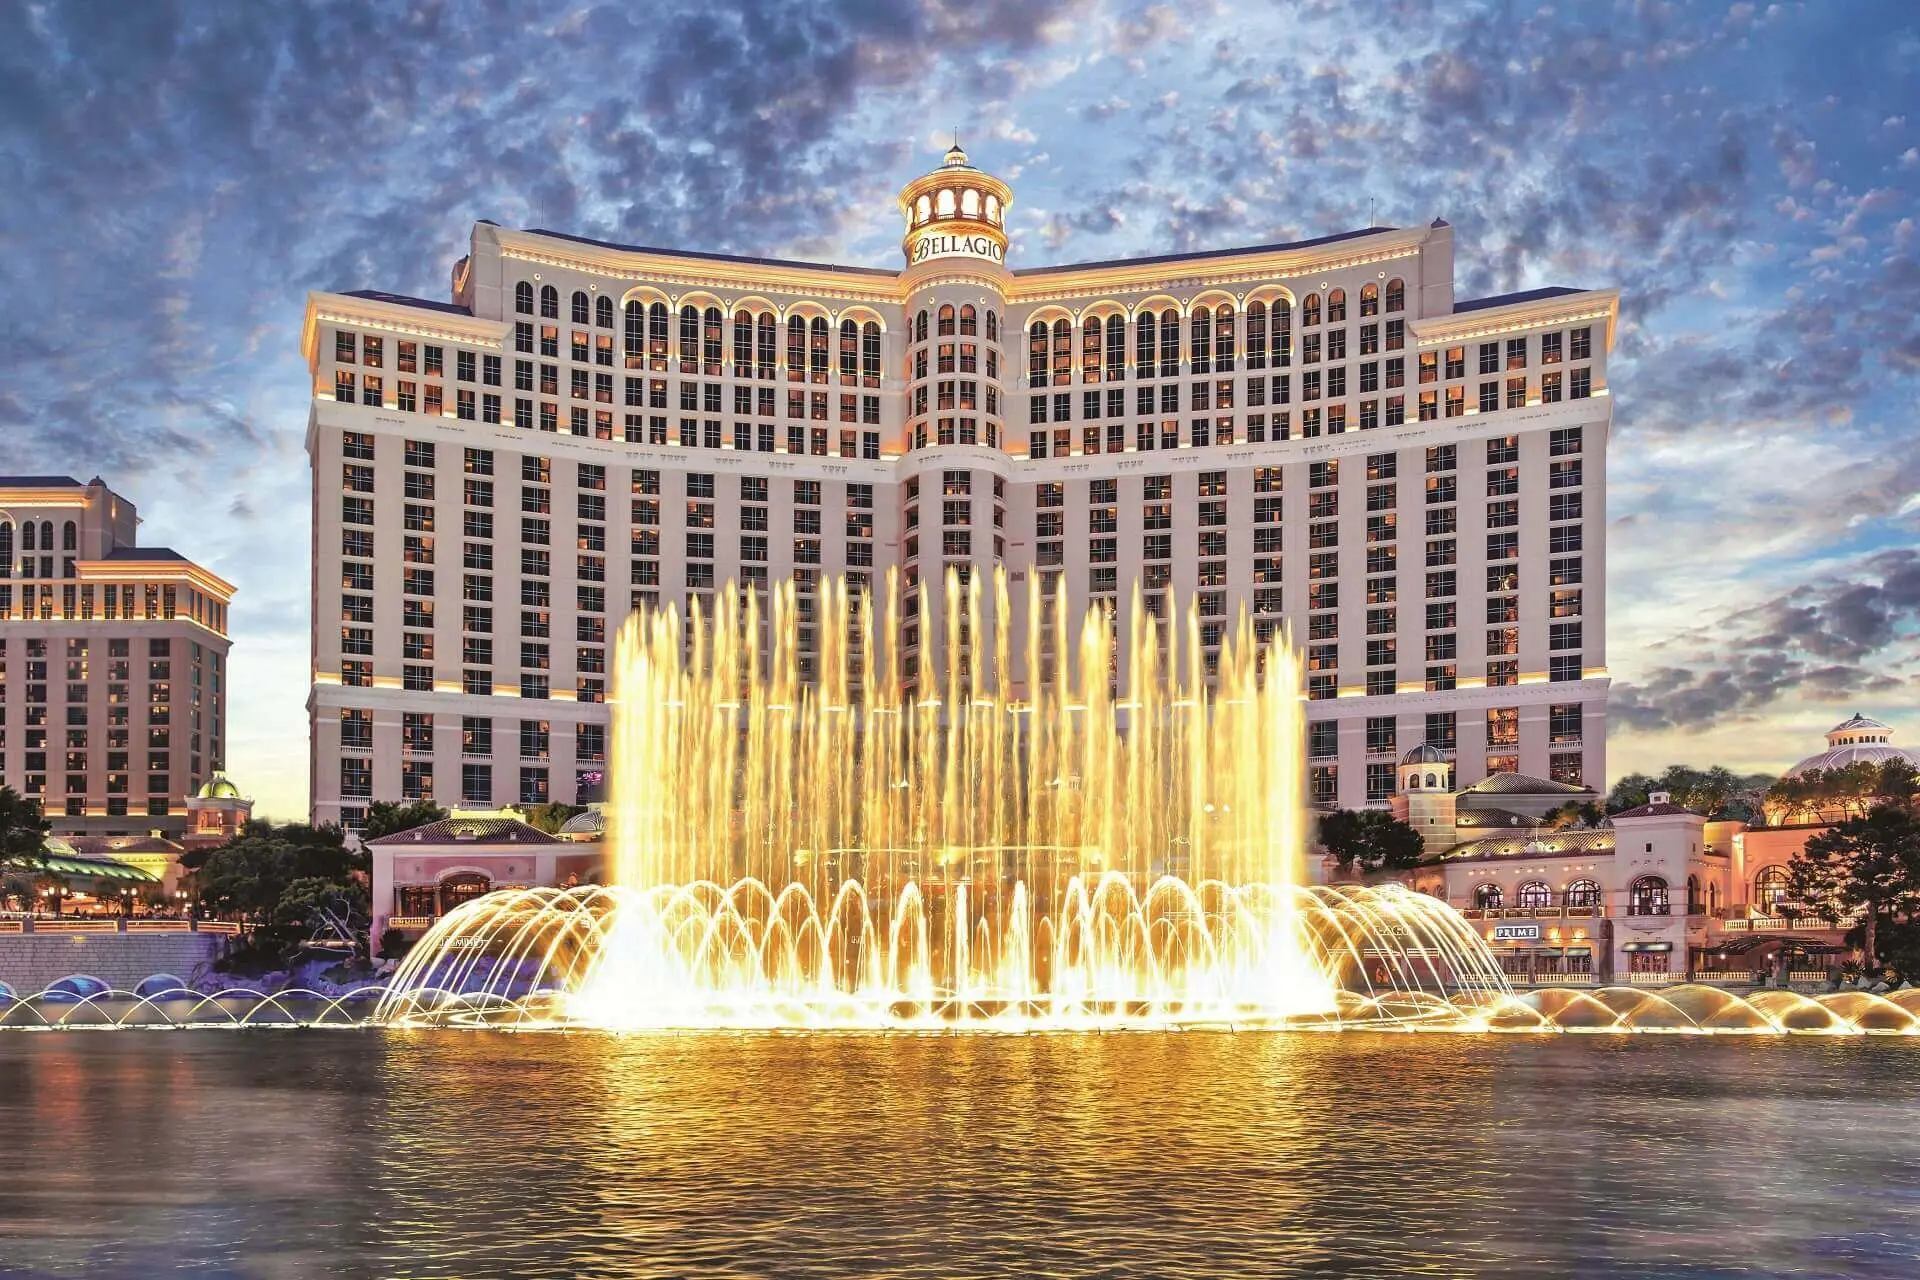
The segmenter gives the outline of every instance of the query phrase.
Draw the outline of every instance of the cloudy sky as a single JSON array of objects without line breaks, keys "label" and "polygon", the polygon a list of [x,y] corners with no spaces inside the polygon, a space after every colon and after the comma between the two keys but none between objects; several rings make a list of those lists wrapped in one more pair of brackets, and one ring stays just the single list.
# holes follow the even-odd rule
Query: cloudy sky
[{"label": "cloudy sky", "polygon": [[1684,762],[1781,769],[1854,706],[1886,716],[1920,744],[1913,698],[1920,603],[1920,452],[1912,419],[1920,371],[1920,6],[1909,3],[1234,3],[1133,6],[1101,0],[920,0],[628,2],[34,3],[0,2],[0,473],[99,473],[140,504],[146,540],[181,547],[238,584],[229,765],[270,815],[304,813],[309,497],[299,328],[307,290],[379,288],[440,298],[473,219],[670,246],[897,265],[893,191],[936,162],[954,126],[975,159],[1016,186],[1015,265],[1233,246],[1352,229],[1445,217],[1457,226],[1460,297],[1559,283],[1622,289],[1611,476],[1612,772]]}]

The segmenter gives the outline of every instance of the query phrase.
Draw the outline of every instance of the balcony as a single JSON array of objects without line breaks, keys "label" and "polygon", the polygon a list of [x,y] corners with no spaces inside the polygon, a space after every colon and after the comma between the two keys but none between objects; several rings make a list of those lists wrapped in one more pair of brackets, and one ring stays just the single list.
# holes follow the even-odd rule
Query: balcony
[{"label": "balcony", "polygon": [[1685,975],[1671,972],[1632,972],[1626,975],[1628,985],[1636,987],[1670,985],[1685,980]]}]

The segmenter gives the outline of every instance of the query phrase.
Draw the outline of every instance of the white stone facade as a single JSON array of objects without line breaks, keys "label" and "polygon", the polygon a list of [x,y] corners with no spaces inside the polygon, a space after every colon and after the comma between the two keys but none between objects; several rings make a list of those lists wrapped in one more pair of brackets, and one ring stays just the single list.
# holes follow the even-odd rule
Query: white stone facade
[{"label": "white stone facade", "polygon": [[[628,610],[710,594],[729,580],[900,572],[909,593],[950,566],[1009,572],[1019,612],[1030,574],[1058,582],[1072,610],[1142,594],[1169,613],[1197,600],[1205,639],[1248,609],[1261,629],[1287,625],[1308,659],[1313,799],[1352,807],[1386,802],[1400,752],[1431,737],[1453,755],[1463,784],[1500,770],[1600,783],[1604,765],[1605,456],[1612,410],[1605,373],[1618,301],[1614,291],[1555,290],[1455,303],[1451,227],[1377,228],[1292,245],[1009,271],[1004,217],[1012,192],[957,153],[902,193],[907,265],[901,272],[654,250],[477,224],[447,305],[374,293],[312,295],[304,339],[314,387],[307,442],[314,472],[313,817],[352,822],[371,800],[429,795],[447,806],[587,798],[603,765],[611,641]],[[935,590],[929,634],[901,638],[935,645],[946,632]]]}]

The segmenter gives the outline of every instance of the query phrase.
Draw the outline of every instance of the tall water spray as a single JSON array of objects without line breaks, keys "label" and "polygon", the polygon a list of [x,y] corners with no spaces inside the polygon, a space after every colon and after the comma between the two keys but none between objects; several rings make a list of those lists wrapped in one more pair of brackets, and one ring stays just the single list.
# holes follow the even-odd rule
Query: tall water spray
[{"label": "tall water spray", "polygon": [[[459,908],[423,939],[399,974],[384,1012],[402,1018],[494,1006],[535,1022],[614,1027],[1274,1024],[1316,1019],[1457,1017],[1446,995],[1506,990],[1487,948],[1446,904],[1399,889],[1304,889],[1303,718],[1298,662],[1282,636],[1260,643],[1245,615],[1214,652],[1204,648],[1196,609],[1171,624],[1150,615],[1137,593],[1126,612],[1128,677],[1121,681],[1115,617],[1097,608],[1076,621],[1030,581],[1017,636],[1009,582],[951,575],[918,593],[918,619],[902,619],[900,582],[890,575],[877,601],[830,577],[806,598],[788,581],[767,595],[724,590],[711,616],[669,608],[631,618],[619,639],[613,713],[610,887],[497,894]],[[933,589],[943,591],[944,643],[933,645]]]}]

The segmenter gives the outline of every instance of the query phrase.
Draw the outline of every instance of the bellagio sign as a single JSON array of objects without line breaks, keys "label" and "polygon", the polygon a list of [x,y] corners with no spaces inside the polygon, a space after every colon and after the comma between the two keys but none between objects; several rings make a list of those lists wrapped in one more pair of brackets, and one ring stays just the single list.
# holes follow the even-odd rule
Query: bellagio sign
[{"label": "bellagio sign", "polygon": [[1004,262],[1004,247],[992,237],[980,235],[927,234],[913,240],[910,262],[914,264],[933,259],[960,256],[978,258],[997,263]]}]

